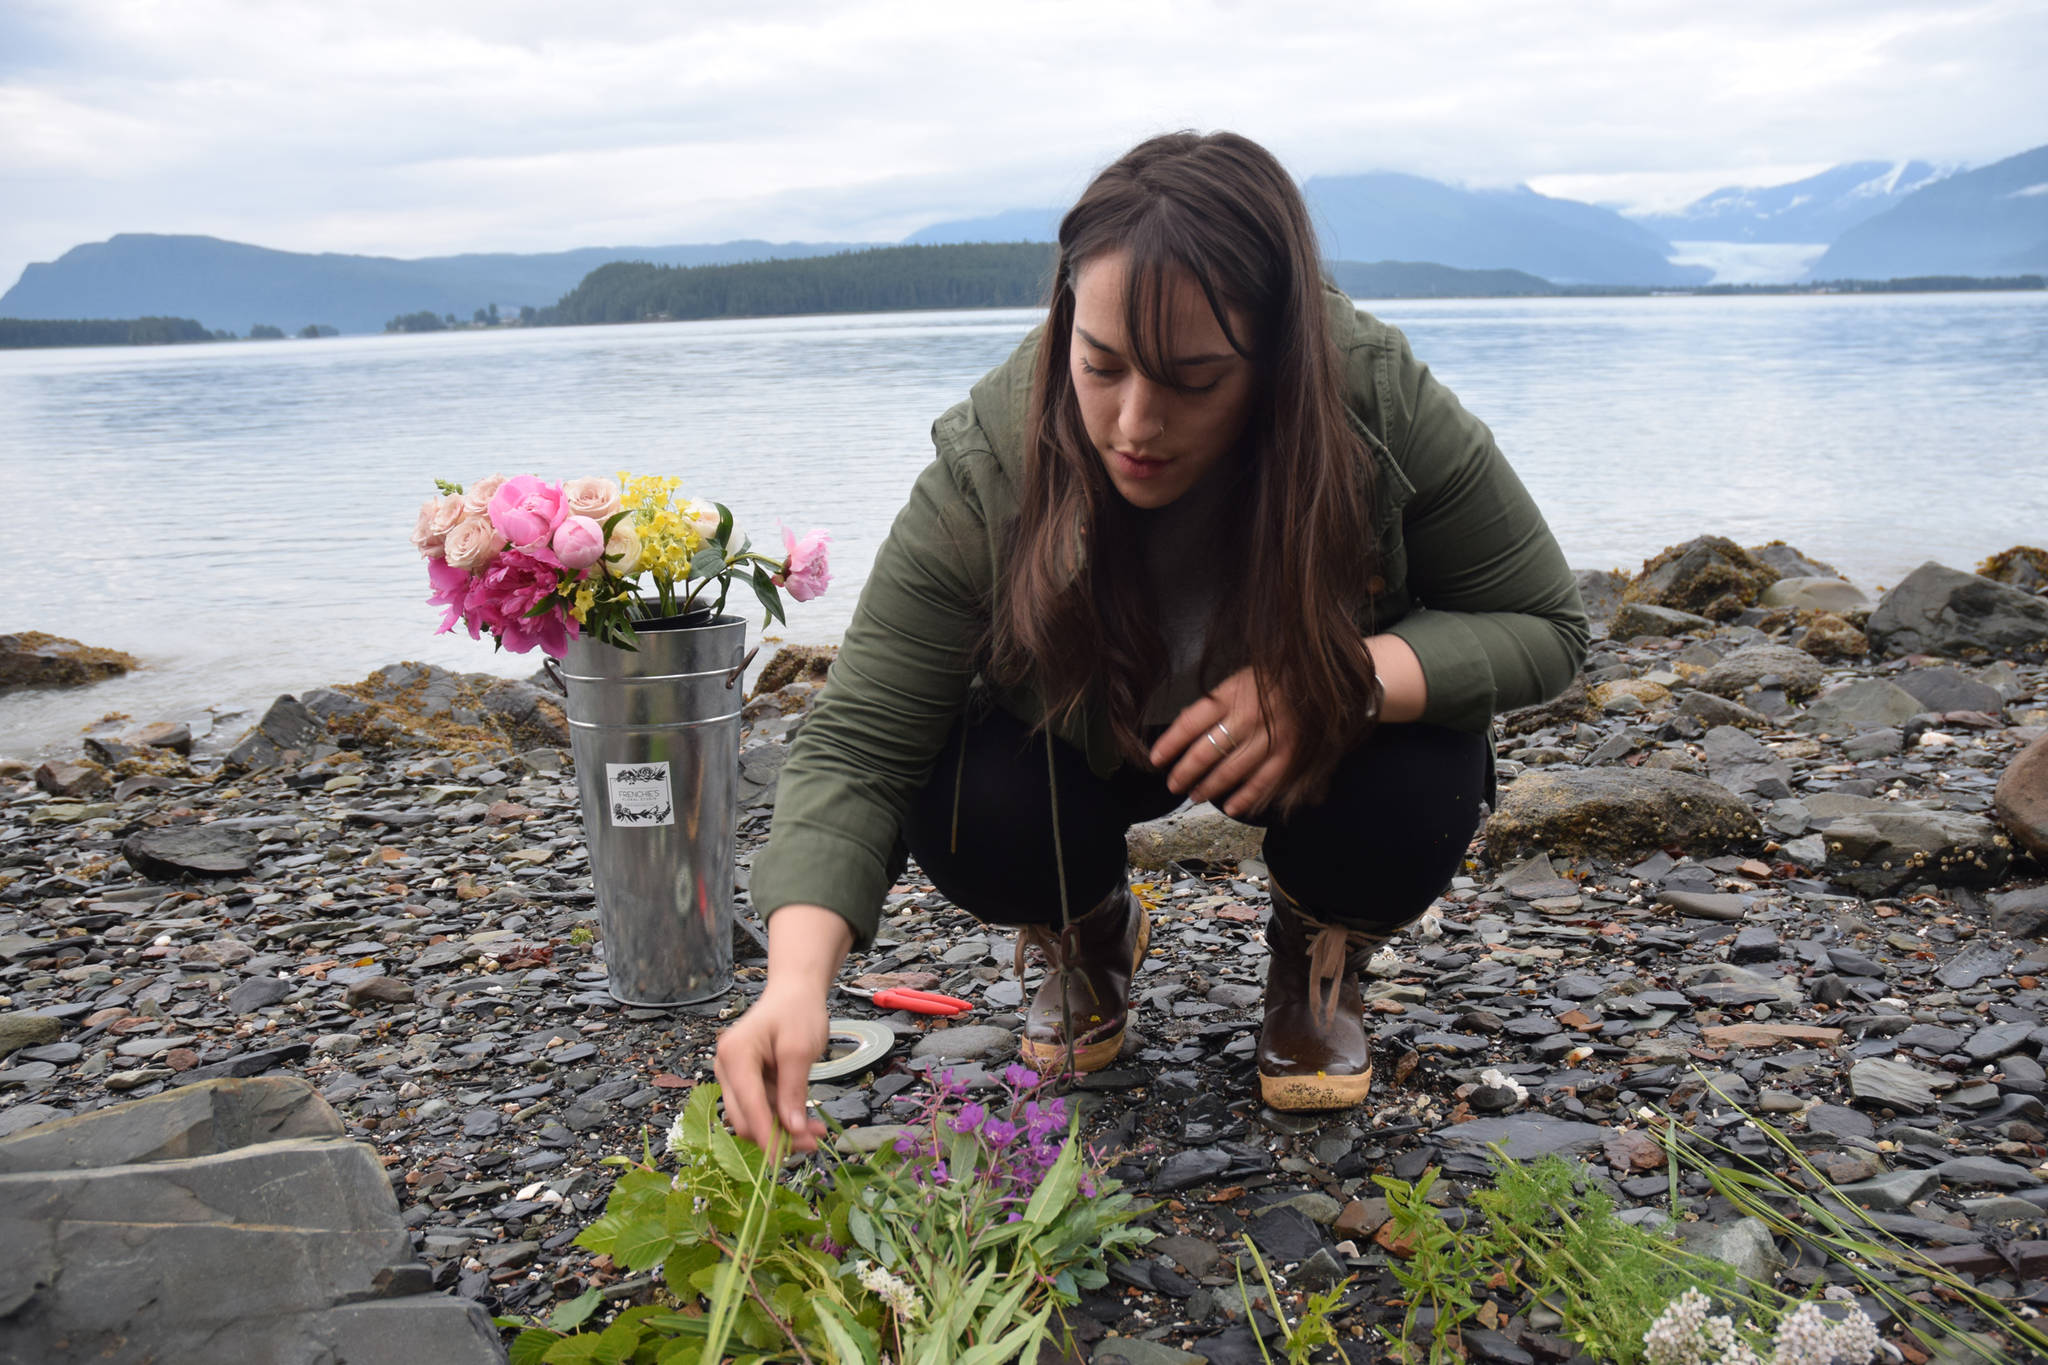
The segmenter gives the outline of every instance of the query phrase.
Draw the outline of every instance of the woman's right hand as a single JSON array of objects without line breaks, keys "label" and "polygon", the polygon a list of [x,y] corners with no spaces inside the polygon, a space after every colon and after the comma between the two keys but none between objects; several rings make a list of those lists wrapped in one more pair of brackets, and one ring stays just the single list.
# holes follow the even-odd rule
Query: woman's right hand
[{"label": "woman's right hand", "polygon": [[792,904],[770,914],[768,983],[755,1003],[720,1035],[713,1066],[722,1091],[726,1119],[737,1136],[770,1148],[777,1124],[789,1134],[794,1151],[813,1151],[829,1130],[807,1107],[810,1067],[823,1056],[830,1038],[825,995],[852,943],[851,929],[839,915],[821,906]]}]

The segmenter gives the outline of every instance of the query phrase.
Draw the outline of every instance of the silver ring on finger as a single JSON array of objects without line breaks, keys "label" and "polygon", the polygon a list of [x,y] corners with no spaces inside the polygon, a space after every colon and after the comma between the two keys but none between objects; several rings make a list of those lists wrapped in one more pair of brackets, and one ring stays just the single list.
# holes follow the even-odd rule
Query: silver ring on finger
[{"label": "silver ring on finger", "polygon": [[1205,737],[1217,751],[1219,757],[1225,757],[1231,752],[1218,742],[1213,732],[1205,733]]}]

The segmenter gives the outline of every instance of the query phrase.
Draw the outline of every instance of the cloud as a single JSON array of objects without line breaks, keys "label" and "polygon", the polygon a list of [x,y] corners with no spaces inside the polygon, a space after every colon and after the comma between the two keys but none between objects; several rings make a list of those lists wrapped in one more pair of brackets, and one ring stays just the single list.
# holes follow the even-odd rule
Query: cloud
[{"label": "cloud", "polygon": [[709,5],[366,0],[346,5],[228,0],[16,0],[0,12],[1,281],[25,263],[122,230],[203,232],[282,247],[400,254],[755,237],[884,241],[933,219],[1064,200],[1123,146],[1164,127],[1234,127],[1271,145],[1300,175],[1389,168],[1482,184],[1523,182],[1632,203],[1746,179],[1787,179],[1853,156],[1983,162],[2048,139],[2036,85],[2048,62],[2048,21],[2026,0],[1823,0],[1803,5],[1606,0],[1568,7],[1453,0],[1430,5],[1208,0],[973,6],[907,0]]}]

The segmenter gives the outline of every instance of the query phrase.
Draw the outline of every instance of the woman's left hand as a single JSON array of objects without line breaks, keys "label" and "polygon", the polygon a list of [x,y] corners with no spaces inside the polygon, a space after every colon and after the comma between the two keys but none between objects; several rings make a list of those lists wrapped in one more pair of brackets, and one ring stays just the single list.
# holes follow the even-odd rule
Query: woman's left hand
[{"label": "woman's left hand", "polygon": [[1288,767],[1296,746],[1292,717],[1282,699],[1269,697],[1266,711],[1261,710],[1254,672],[1249,666],[1232,675],[1204,697],[1185,708],[1149,753],[1154,767],[1169,770],[1168,788],[1197,802],[1212,801],[1234,819],[1256,812],[1267,802]]}]

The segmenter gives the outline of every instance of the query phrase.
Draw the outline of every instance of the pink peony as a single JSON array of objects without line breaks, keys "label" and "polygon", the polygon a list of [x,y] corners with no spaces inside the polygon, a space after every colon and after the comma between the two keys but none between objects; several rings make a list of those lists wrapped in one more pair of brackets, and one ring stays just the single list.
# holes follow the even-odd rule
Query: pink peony
[{"label": "pink peony", "polygon": [[565,506],[570,515],[587,517],[601,524],[622,510],[621,494],[617,484],[609,478],[593,477],[565,481],[561,486]]},{"label": "pink peony", "polygon": [[526,551],[546,543],[567,514],[561,488],[529,475],[521,475],[506,481],[490,498],[488,512],[491,521],[511,546]]},{"label": "pink peony", "polygon": [[476,620],[466,616],[466,600],[473,581],[471,573],[436,559],[429,559],[428,564],[430,583],[434,591],[427,600],[431,604],[445,608],[444,618],[436,633],[446,633],[460,620],[464,620],[472,638],[481,638]]},{"label": "pink peony", "polygon": [[825,592],[830,581],[826,550],[830,537],[824,530],[809,531],[800,539],[784,525],[782,532],[787,557],[780,573],[771,576],[775,586],[786,588],[796,601],[809,601]]},{"label": "pink peony", "polygon": [[553,552],[565,569],[579,572],[597,561],[606,552],[606,538],[599,522],[587,516],[572,515],[567,517],[555,531],[551,541]]},{"label": "pink peony", "polygon": [[527,615],[556,589],[560,572],[551,555],[543,556],[509,549],[498,556],[487,570],[473,579],[465,600],[465,616],[492,632],[507,649],[522,654],[537,646],[556,659],[566,653],[567,641],[579,635],[579,625],[557,605],[537,616]]}]

